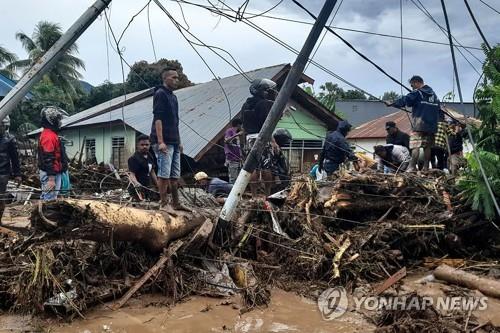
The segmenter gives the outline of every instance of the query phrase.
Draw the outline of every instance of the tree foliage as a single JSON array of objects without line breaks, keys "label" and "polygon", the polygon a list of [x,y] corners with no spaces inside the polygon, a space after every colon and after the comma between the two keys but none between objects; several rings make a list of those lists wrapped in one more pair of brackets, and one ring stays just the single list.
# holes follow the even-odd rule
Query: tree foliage
[{"label": "tree foliage", "polygon": [[146,61],[140,61],[133,64],[127,78],[127,92],[139,91],[151,87],[157,86],[162,84],[161,75],[161,71],[165,68],[171,67],[176,69],[179,75],[179,83],[177,89],[178,89],[194,85],[183,72],[182,64],[176,60],[161,59],[154,63],[149,63]]},{"label": "tree foliage", "polygon": [[0,74],[1,74],[11,79],[14,77],[13,69],[7,66],[16,61],[17,61],[17,56],[13,53],[9,51],[5,48],[1,46],[0,47]]},{"label": "tree foliage", "polygon": [[[474,96],[479,113],[479,117],[482,123],[473,133],[476,144],[475,148],[478,153],[489,183],[492,189],[497,201],[500,196],[500,168],[498,168],[500,161],[500,132],[499,128],[500,122],[500,44],[490,51],[483,47],[486,57],[483,67],[484,77],[483,81]],[[487,189],[486,183],[482,175],[478,162],[473,154],[469,154],[467,158],[468,162],[468,166],[464,174],[459,180],[458,185],[466,199],[471,204],[473,209],[482,212],[488,219],[494,219],[496,215],[493,199]]]},{"label": "tree foliage", "polygon": [[[16,38],[21,42],[23,47],[28,54],[28,58],[20,60],[14,61],[7,67],[12,70],[20,70],[24,73],[45,54],[62,35],[62,30],[59,24],[45,21],[40,21],[35,27],[31,37],[22,32],[16,33]],[[78,53],[78,46],[74,42],[64,53],[61,57],[48,73],[44,76],[44,80],[49,82],[60,89],[69,98],[73,99],[78,97],[81,93],[79,80],[82,76],[79,71],[85,68],[84,62],[75,55]]]}]

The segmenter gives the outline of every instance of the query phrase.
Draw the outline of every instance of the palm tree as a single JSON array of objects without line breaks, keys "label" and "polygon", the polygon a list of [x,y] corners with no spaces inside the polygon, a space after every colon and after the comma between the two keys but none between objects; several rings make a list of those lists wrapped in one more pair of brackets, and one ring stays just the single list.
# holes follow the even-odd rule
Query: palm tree
[{"label": "palm tree", "polygon": [[14,62],[17,61],[17,56],[13,53],[9,52],[5,47],[0,46],[0,74],[1,74],[9,78],[13,78],[14,76],[14,72],[7,66]]},{"label": "palm tree", "polygon": [[[50,48],[62,35],[62,31],[59,24],[45,21],[40,21],[36,26],[31,38],[24,33],[20,32],[16,34],[16,38],[21,42],[23,47],[28,52],[28,59],[14,61],[9,68],[20,69],[26,72]],[[63,90],[68,96],[73,97],[78,95],[79,89],[79,80],[82,76],[78,70],[85,69],[85,63],[74,55],[78,53],[78,48],[76,44],[72,44],[55,65],[45,77],[53,84]]]}]

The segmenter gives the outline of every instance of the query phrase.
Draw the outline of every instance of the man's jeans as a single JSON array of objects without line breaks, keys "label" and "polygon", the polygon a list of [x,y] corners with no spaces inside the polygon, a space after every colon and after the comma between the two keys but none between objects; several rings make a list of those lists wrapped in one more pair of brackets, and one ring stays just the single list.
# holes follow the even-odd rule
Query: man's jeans
[{"label": "man's jeans", "polygon": [[60,173],[55,175],[55,188],[50,191],[47,190],[48,186],[47,185],[49,178],[49,177],[45,171],[41,170],[39,172],[42,192],[41,197],[40,195],[41,200],[47,201],[51,200],[55,200],[57,197],[61,188],[61,178],[62,174]]},{"label": "man's jeans", "polygon": [[241,165],[242,164],[238,161],[232,161],[228,160],[227,162],[228,172],[229,183],[234,184],[240,171]]}]

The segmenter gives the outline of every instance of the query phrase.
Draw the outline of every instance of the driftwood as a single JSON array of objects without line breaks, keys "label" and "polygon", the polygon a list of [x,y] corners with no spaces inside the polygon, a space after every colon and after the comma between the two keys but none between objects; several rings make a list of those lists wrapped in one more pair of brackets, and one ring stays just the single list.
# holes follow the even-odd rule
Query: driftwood
[{"label": "driftwood", "polygon": [[179,240],[170,245],[154,266],[151,267],[137,282],[132,288],[130,288],[124,296],[112,306],[112,310],[116,310],[122,307],[151,277],[159,272],[171,257],[171,256],[175,254],[178,249],[182,246],[183,242]]},{"label": "driftwood", "polygon": [[446,265],[441,265],[434,270],[434,276],[438,279],[451,283],[467,287],[467,288],[481,291],[484,295],[491,296],[496,298],[500,298],[500,281],[490,279],[482,277],[479,277],[473,274],[466,272],[462,270],[456,269]]},{"label": "driftwood", "polygon": [[32,217],[32,226],[50,231],[53,235],[67,238],[92,240],[100,242],[125,241],[133,241],[141,244],[150,251],[158,252],[167,246],[169,242],[187,234],[203,223],[206,219],[215,216],[215,211],[199,209],[195,213],[175,212],[175,215],[161,210],[154,211],[125,207],[118,204],[88,200],[75,200],[69,199],[50,202],[45,202],[39,209],[34,211]]}]

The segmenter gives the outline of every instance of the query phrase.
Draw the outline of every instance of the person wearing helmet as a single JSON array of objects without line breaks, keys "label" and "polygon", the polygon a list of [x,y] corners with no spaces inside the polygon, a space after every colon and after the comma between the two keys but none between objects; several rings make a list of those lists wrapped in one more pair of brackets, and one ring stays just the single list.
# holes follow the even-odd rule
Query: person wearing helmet
[{"label": "person wearing helmet", "polygon": [[[248,98],[242,107],[241,111],[243,124],[243,129],[246,136],[245,152],[248,154],[256,139],[268,115],[277,95],[277,90],[275,89],[277,85],[274,81],[267,79],[256,79],[250,84],[249,91],[252,96]],[[273,155],[279,148],[273,138],[270,143],[265,146],[261,156],[257,170],[253,172],[250,182],[250,186],[253,198],[257,198],[257,192],[260,185],[259,179],[260,177],[265,186],[265,191],[266,195],[270,195],[274,177],[272,173],[273,165]]]},{"label": "person wearing helmet", "polygon": [[17,183],[21,182],[20,164],[17,149],[17,144],[14,136],[9,133],[10,121],[9,116],[6,116],[0,124],[0,226],[1,224],[1,220],[5,207],[5,202],[7,198],[6,194],[7,184],[11,175],[13,174]]},{"label": "person wearing helmet", "polygon": [[61,122],[64,115],[67,115],[65,111],[55,106],[49,106],[43,108],[41,112],[41,124],[43,128],[39,138],[38,147],[38,164],[42,191],[41,200],[55,200],[57,197],[61,188],[61,181],[64,168],[67,163],[65,159],[64,149],[58,134],[61,127]]}]

